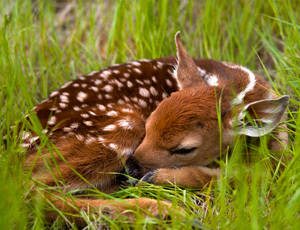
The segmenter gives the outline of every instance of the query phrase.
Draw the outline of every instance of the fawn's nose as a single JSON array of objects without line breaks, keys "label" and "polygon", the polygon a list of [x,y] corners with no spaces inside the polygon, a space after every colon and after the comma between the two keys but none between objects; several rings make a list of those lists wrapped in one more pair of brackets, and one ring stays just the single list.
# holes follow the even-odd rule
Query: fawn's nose
[{"label": "fawn's nose", "polygon": [[140,165],[134,158],[135,157],[131,157],[126,161],[125,168],[125,172],[126,172],[132,177],[137,179],[141,179],[144,175],[143,169]]}]

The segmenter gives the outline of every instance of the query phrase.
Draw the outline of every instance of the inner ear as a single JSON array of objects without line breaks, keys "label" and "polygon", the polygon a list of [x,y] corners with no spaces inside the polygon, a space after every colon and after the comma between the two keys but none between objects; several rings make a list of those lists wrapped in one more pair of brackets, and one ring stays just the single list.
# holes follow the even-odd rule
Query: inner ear
[{"label": "inner ear", "polygon": [[279,123],[283,115],[288,104],[289,96],[284,96],[280,98],[273,100],[263,100],[251,103],[245,106],[242,111],[238,116],[238,133],[253,137],[257,137],[262,136],[272,131]]},{"label": "inner ear", "polygon": [[201,76],[197,66],[193,60],[184,48],[181,41],[180,36],[180,32],[177,32],[175,36],[175,41],[177,50],[178,64],[176,74],[177,80],[179,84],[181,89],[183,89],[196,86],[207,85]]}]

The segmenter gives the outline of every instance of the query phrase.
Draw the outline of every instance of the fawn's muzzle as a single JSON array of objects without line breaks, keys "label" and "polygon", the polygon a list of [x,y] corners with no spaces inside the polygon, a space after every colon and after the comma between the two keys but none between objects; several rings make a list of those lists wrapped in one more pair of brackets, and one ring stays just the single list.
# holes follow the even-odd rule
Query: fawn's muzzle
[{"label": "fawn's muzzle", "polygon": [[131,157],[126,161],[125,168],[125,173],[127,173],[132,177],[139,180],[140,179],[144,176],[145,173],[143,169],[136,160],[132,157]]}]

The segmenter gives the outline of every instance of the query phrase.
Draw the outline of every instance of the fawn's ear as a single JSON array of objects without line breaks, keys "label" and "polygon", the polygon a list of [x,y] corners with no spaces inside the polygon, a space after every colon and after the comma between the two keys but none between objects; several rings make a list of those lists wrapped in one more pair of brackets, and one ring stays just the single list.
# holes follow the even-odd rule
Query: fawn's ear
[{"label": "fawn's ear", "polygon": [[206,84],[202,78],[199,71],[197,66],[184,48],[181,42],[180,36],[180,32],[177,32],[175,36],[175,41],[177,50],[178,64],[176,74],[177,80],[179,84],[181,89],[190,88],[188,87],[199,86],[205,84]]},{"label": "fawn's ear", "polygon": [[238,116],[237,121],[238,119],[238,128],[237,130],[238,134],[242,134],[253,137],[257,137],[262,136],[272,131],[279,123],[281,119],[288,104],[289,96],[284,96],[280,98],[272,100],[272,99],[257,101],[249,104],[244,107]]}]

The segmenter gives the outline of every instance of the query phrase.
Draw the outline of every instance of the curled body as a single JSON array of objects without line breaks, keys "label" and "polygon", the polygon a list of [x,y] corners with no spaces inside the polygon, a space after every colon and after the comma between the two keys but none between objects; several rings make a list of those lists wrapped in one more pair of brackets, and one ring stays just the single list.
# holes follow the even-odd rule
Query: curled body
[{"label": "curled body", "polygon": [[[61,154],[52,154],[46,149],[37,157],[37,147],[40,141],[39,136],[33,132],[23,132],[23,146],[27,148],[25,168],[33,167],[32,176],[49,186],[57,186],[57,180],[62,181],[67,190],[88,188],[92,185],[102,191],[109,192],[116,190],[119,185],[116,174],[110,172],[122,172],[125,163],[132,175],[155,184],[165,184],[170,181],[183,186],[201,187],[219,174],[217,169],[205,167],[220,155],[220,145],[224,150],[232,145],[235,135],[261,136],[271,132],[284,118],[284,112],[288,103],[288,96],[279,97],[273,93],[271,88],[263,79],[244,67],[236,64],[202,59],[192,59],[184,48],[177,32],[175,39],[177,50],[177,57],[169,57],[151,60],[141,60],[113,66],[89,74],[67,83],[59,90],[51,94],[49,98],[34,108],[35,112],[43,127],[43,131]],[[287,141],[287,134],[283,132],[274,133],[281,143],[271,139],[271,149],[280,150]],[[148,198],[146,207],[154,207],[156,202]],[[129,200],[134,206],[138,200]],[[219,132],[219,125],[222,129],[222,133]],[[49,165],[52,171],[46,170]]]}]

